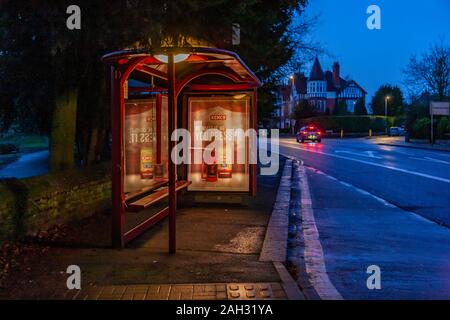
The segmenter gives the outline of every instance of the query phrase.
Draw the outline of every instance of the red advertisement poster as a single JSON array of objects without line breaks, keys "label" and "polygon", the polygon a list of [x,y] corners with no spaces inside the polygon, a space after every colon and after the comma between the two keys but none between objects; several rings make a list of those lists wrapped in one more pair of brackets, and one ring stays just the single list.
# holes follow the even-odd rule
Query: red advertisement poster
[{"label": "red advertisement poster", "polygon": [[125,104],[124,139],[125,161],[125,169],[124,186],[125,192],[130,192],[139,190],[154,183],[154,166],[156,159],[156,100],[153,99],[149,100],[128,100]]},{"label": "red advertisement poster", "polygon": [[[223,137],[222,152],[214,152],[216,158],[219,154],[223,157],[222,162],[215,158],[212,163],[208,163],[203,160],[201,164],[195,163],[188,166],[188,180],[193,181],[188,190],[195,191],[224,191],[245,192],[249,192],[248,139],[245,139],[243,145],[238,146],[238,144],[227,136],[227,130],[233,130],[240,129],[246,132],[249,127],[249,98],[245,97],[238,99],[231,97],[191,97],[189,100],[189,130],[191,134],[191,158],[194,163],[195,145],[194,141],[195,137],[194,123],[201,121],[201,131],[204,135],[208,129],[218,129]],[[226,157],[226,150],[227,146],[234,149],[233,153],[235,158],[230,162]],[[210,143],[209,138],[205,135],[200,147],[203,153]],[[244,157],[244,161],[238,164],[238,152]]]}]

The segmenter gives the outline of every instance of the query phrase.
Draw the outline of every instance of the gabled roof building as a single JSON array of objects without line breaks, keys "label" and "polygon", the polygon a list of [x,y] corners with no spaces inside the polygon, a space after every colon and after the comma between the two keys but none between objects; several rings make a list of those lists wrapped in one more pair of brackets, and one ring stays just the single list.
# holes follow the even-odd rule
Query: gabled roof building
[{"label": "gabled roof building", "polygon": [[332,114],[335,108],[340,101],[345,101],[348,112],[353,113],[356,101],[361,98],[365,99],[366,92],[355,80],[343,79],[340,75],[340,66],[338,62],[334,62],[332,71],[323,71],[318,58],[316,57],[308,78],[302,73],[297,73],[288,81],[291,86],[297,93],[299,99],[306,99],[318,112],[322,112],[326,114]]}]

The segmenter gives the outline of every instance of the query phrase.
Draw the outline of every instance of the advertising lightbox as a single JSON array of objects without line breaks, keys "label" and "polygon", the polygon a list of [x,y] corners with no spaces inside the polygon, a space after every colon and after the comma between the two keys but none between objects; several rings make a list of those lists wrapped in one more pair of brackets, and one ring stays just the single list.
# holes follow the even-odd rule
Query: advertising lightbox
[{"label": "advertising lightbox", "polygon": [[[250,183],[248,153],[249,139],[245,137],[240,142],[229,132],[247,132],[250,124],[250,98],[245,95],[237,97],[190,97],[188,101],[188,115],[189,131],[191,135],[191,159],[195,159],[195,152],[205,153],[213,138],[207,135],[212,129],[216,129],[216,133],[220,133],[222,141],[220,150],[214,150],[212,154],[213,160],[209,161],[201,160],[201,164],[193,162],[188,168],[188,179],[193,183],[189,186],[188,191],[221,191],[248,192]],[[199,144],[194,141],[200,132],[202,139]],[[227,157],[227,148],[232,148],[232,157]]]},{"label": "advertising lightbox", "polygon": [[[167,178],[167,148],[162,148],[160,156],[158,158],[157,142],[159,131],[157,127],[157,104],[156,99],[146,99],[144,100],[129,100],[125,101],[124,138],[125,163],[124,178],[124,189],[125,193],[135,192],[150,187],[156,183]],[[167,129],[167,111],[162,118],[162,127]],[[167,108],[167,99],[162,99],[162,109]],[[167,133],[162,136],[163,141],[167,141]]]}]

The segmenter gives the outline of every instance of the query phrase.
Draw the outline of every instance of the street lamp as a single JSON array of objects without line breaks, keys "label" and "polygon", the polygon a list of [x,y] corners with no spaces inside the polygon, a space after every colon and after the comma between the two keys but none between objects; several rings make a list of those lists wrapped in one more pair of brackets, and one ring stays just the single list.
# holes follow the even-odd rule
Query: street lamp
[{"label": "street lamp", "polygon": [[389,116],[388,115],[387,110],[387,103],[390,98],[390,96],[386,96],[385,99],[385,117]]},{"label": "street lamp", "polygon": [[[172,62],[177,63],[182,62],[189,58],[189,54],[184,54],[175,54],[173,55],[174,61]],[[163,63],[168,64],[169,59],[167,54],[157,54],[153,56],[158,60]]]},{"label": "street lamp", "polygon": [[291,86],[292,93],[290,96],[292,97],[292,101],[289,102],[289,108],[288,112],[289,122],[289,128],[293,130],[294,125],[293,123],[293,119],[291,119],[291,114],[293,113],[294,107],[296,103],[296,98],[298,97],[294,94],[295,86],[295,79],[294,74],[293,74],[289,76],[289,79],[292,81]]},{"label": "street lamp", "polygon": [[390,96],[386,96],[385,99],[385,113],[386,129],[386,135],[388,132],[388,128],[387,115],[388,117],[387,106],[388,101],[390,98]]}]

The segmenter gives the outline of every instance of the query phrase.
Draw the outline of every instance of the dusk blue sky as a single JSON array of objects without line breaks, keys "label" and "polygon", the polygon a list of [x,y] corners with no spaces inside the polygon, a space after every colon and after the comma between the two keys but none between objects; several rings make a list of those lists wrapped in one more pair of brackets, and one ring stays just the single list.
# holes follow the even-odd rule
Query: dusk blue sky
[{"label": "dusk blue sky", "polygon": [[[349,75],[368,91],[367,102],[371,100],[374,93],[381,84],[387,83],[402,86],[402,70],[408,62],[410,56],[414,53],[419,54],[427,50],[432,43],[444,38],[444,42],[448,45],[450,44],[450,0],[430,0],[426,1],[418,0],[342,0],[338,1],[330,0],[311,0],[307,10],[309,16],[317,14],[321,14],[319,22],[312,35],[313,39],[321,43],[334,57],[318,56],[324,70],[330,69],[334,60],[339,61],[341,66],[341,77]],[[367,18],[366,9],[370,4],[377,4],[381,9],[381,30],[369,30],[366,25]]]}]

